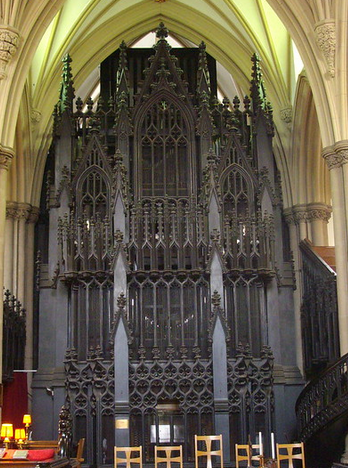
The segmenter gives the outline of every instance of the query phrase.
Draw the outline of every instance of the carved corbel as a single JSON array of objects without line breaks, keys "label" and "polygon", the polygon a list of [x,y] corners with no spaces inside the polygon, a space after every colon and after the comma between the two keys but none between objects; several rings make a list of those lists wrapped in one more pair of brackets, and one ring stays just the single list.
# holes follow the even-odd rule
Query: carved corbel
[{"label": "carved corbel", "polygon": [[0,79],[3,79],[7,77],[6,70],[7,65],[15,54],[17,50],[19,41],[19,35],[17,31],[9,26],[4,27],[0,27]]},{"label": "carved corbel", "polygon": [[40,122],[42,115],[40,111],[32,108],[31,111],[31,120],[32,124],[36,124]]},{"label": "carved corbel", "polygon": [[333,77],[335,76],[335,63],[336,41],[336,31],[335,24],[334,20],[328,20],[317,23],[315,27],[316,41],[319,48],[322,52],[324,56],[330,76]]},{"label": "carved corbel", "polygon": [[28,217],[27,222],[29,224],[36,224],[37,220],[38,221],[40,213],[40,209],[38,207],[32,206],[31,205],[31,210]]},{"label": "carved corbel", "polygon": [[289,127],[291,127],[292,122],[293,118],[293,110],[291,105],[280,110],[280,117],[283,122]]},{"label": "carved corbel", "polygon": [[11,148],[3,146],[0,143],[0,169],[4,169],[8,170],[10,166],[12,159],[14,155],[14,151]]}]

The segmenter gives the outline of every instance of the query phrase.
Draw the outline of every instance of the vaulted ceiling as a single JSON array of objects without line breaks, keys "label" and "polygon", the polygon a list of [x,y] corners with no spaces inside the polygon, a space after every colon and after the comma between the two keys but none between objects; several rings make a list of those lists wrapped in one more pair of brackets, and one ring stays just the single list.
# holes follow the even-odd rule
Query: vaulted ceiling
[{"label": "vaulted ceiling", "polygon": [[164,2],[131,0],[127,1],[94,0],[67,0],[48,27],[41,41],[33,60],[31,68],[31,89],[33,106],[40,108],[47,99],[47,83],[51,82],[59,72],[61,58],[67,51],[72,56],[75,85],[80,86],[100,62],[117,48],[122,40],[130,43],[155,28],[163,20],[171,33],[183,39],[187,39],[198,45],[202,40],[206,42],[208,51],[230,72],[233,78],[245,93],[247,92],[251,66],[250,57],[255,51],[262,57],[264,76],[270,100],[275,108],[281,109],[290,105],[294,97],[297,76],[301,63],[287,31],[266,0],[239,0],[235,1],[215,0],[184,1],[168,0]]},{"label": "vaulted ceiling", "polygon": [[[332,14],[332,0],[191,0],[36,0],[34,5],[28,0],[17,1],[4,0],[0,12],[0,17],[19,30],[26,44],[20,54],[21,63],[5,97],[0,95],[4,109],[20,110],[19,118],[16,122],[17,148],[23,132],[28,131],[28,140],[21,150],[26,168],[26,182],[30,187],[30,202],[37,205],[42,174],[50,136],[52,110],[58,98],[62,57],[68,52],[73,60],[72,66],[76,90],[87,93],[93,89],[95,79],[93,74],[101,61],[118,48],[122,40],[130,44],[155,29],[162,20],[174,37],[184,44],[191,43],[198,45],[202,40],[206,43],[208,51],[227,71],[221,87],[228,93],[229,84],[241,94],[248,94],[251,69],[250,55],[257,52],[261,59],[264,79],[268,98],[272,103],[276,128],[275,155],[283,177],[284,193],[287,205],[307,200],[296,199],[290,180],[294,177],[292,166],[300,167],[291,156],[293,106],[301,100],[296,93],[298,77],[303,67],[302,62],[288,31],[273,9],[277,11],[292,29],[291,34],[298,43],[305,43],[301,53],[309,65],[309,73],[315,77],[316,70],[311,68],[313,51],[307,46],[306,30],[312,28],[315,23]],[[10,141],[15,130],[8,115],[0,116],[4,121],[2,142]],[[320,186],[327,187],[326,173],[323,167],[317,179]],[[9,187],[9,199],[18,197],[18,185]],[[317,130],[313,130],[317,148],[321,145]],[[19,99],[17,91],[21,86],[24,92]],[[297,26],[301,15],[301,29]],[[11,120],[17,119],[17,113]],[[326,200],[328,195],[324,188]]]}]

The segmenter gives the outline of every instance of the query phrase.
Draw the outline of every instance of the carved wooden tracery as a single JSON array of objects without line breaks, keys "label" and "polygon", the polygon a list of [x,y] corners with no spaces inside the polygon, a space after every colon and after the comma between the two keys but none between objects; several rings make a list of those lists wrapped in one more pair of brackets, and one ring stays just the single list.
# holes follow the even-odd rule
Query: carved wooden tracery
[{"label": "carved wooden tracery", "polygon": [[[180,437],[186,445],[186,461],[192,460],[193,434],[214,431],[214,403],[212,342],[217,321],[221,322],[227,349],[228,411],[232,433],[238,415],[239,441],[261,429],[270,432],[273,407],[272,378],[273,358],[267,349],[267,286],[276,273],[274,250],[275,234],[272,212],[268,215],[262,203],[280,211],[274,180],[267,173],[275,171],[272,154],[267,168],[259,167],[256,139],[258,122],[262,121],[263,138],[270,140],[273,131],[271,109],[265,98],[257,57],[253,56],[252,98],[245,97],[242,110],[239,100],[218,102],[215,96],[216,84],[212,58],[206,55],[204,43],[197,49],[179,52],[180,64],[166,41],[167,30],[161,25],[148,67],[142,73],[148,52],[133,52],[129,72],[126,46],[121,44],[116,63],[109,61],[101,69],[117,68],[116,86],[102,81],[101,96],[95,111],[91,99],[84,106],[80,98],[72,102],[73,90],[68,59],[65,65],[61,98],[55,112],[55,131],[62,141],[64,125],[69,128],[72,147],[70,166],[55,179],[56,194],[49,193],[52,209],[62,207],[57,221],[59,254],[56,276],[67,284],[69,307],[69,348],[66,360],[67,390],[78,436],[84,436],[89,429],[88,463],[109,463],[112,456],[113,434],[114,388],[113,349],[109,339],[114,340],[120,317],[128,335],[130,443],[144,446],[147,461],[152,460],[154,443],[158,442],[151,428],[159,425],[159,406],[167,402],[177,405],[177,413],[170,416],[182,430]],[[221,285],[221,303],[211,285],[217,282]],[[124,294],[118,308],[113,305],[120,292]],[[105,100],[107,86],[116,92]],[[220,274],[213,270],[213,262],[220,265]],[[192,73],[192,63],[197,64],[197,74]],[[252,353],[240,351],[250,345]]]}]

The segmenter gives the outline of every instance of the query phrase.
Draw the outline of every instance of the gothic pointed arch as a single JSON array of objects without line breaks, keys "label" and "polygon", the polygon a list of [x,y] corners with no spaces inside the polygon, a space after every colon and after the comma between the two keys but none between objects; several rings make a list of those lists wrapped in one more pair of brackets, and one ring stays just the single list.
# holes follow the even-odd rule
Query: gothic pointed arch
[{"label": "gothic pointed arch", "polygon": [[142,192],[136,197],[152,197],[156,196],[189,197],[194,191],[193,181],[196,177],[197,171],[195,170],[194,159],[195,148],[194,141],[194,128],[192,124],[192,116],[187,111],[187,106],[183,105],[176,95],[164,89],[154,94],[144,105],[141,111],[134,116],[134,132],[135,138],[138,143],[135,149],[135,171],[138,175],[136,186]]},{"label": "gothic pointed arch", "polygon": [[232,163],[223,171],[220,177],[220,183],[222,195],[222,200],[223,214],[224,218],[233,214],[236,216],[245,216],[248,214],[255,214],[256,208],[255,204],[256,196],[254,182],[249,172],[240,165],[236,163]]}]

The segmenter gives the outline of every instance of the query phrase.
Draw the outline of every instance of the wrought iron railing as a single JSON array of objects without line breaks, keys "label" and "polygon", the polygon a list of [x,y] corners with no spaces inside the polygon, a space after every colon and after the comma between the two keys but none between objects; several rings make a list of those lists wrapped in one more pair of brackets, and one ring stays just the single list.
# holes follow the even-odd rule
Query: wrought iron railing
[{"label": "wrought iron railing", "polygon": [[305,441],[311,438],[315,434],[348,412],[348,354],[346,354],[307,385],[298,398],[296,406],[296,411],[298,422],[298,427],[301,440]]},{"label": "wrought iron railing", "polygon": [[4,292],[3,313],[3,382],[11,381],[14,369],[24,369],[24,361],[26,337],[26,314],[20,302],[14,297],[8,289]]},{"label": "wrought iron railing", "polygon": [[310,243],[303,240],[300,244],[302,255],[303,279],[303,292],[301,312],[301,317],[304,357],[304,366],[306,374],[308,378],[324,369],[333,362],[340,357],[339,343],[336,274],[314,251],[311,247]]}]

